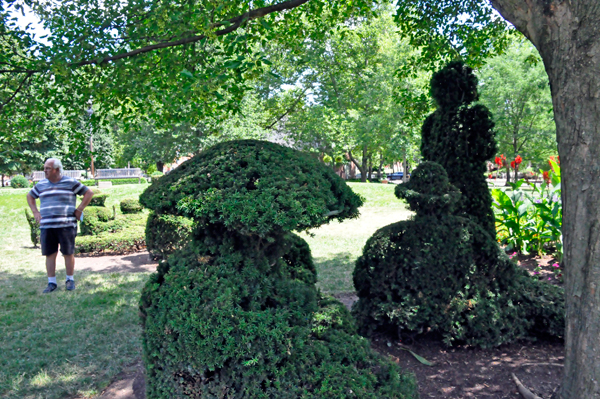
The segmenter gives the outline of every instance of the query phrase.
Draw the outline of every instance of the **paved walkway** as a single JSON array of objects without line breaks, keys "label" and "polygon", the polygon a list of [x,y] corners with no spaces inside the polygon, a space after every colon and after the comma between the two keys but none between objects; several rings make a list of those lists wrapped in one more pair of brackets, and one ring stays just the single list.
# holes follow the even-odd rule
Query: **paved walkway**
[{"label": "paved walkway", "polygon": [[155,271],[157,266],[157,262],[152,260],[148,252],[144,251],[127,255],[84,257],[76,256],[76,271],[86,271],[112,273],[124,273],[151,272]]}]

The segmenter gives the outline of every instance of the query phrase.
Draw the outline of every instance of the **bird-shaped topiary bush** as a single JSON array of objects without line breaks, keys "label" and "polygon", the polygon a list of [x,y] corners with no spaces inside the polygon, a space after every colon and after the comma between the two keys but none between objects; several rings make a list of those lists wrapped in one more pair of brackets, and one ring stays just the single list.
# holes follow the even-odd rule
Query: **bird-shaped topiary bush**
[{"label": "bird-shaped topiary bush", "polygon": [[331,169],[297,151],[268,142],[247,140],[221,143],[201,153],[154,183],[140,196],[140,202],[158,215],[169,214],[193,218],[194,226],[190,242],[182,249],[171,254],[150,278],[143,291],[140,306],[143,328],[143,355],[146,368],[147,398],[416,398],[414,378],[401,373],[395,364],[380,357],[370,349],[368,342],[357,335],[355,326],[348,312],[341,303],[323,297],[315,287],[316,272],[307,243],[292,232],[319,226],[334,219],[356,218],[361,201]]},{"label": "bird-shaped topiary bush", "polygon": [[380,229],[367,241],[362,254],[357,261],[353,276],[359,299],[352,309],[361,333],[367,335],[377,331],[422,333],[429,332],[441,335],[446,343],[463,342],[484,347],[496,346],[520,338],[543,336],[562,337],[564,332],[564,298],[562,289],[533,279],[514,264],[498,246],[494,237],[472,220],[451,214],[460,199],[460,193],[449,181],[449,177],[442,166],[433,162],[424,162],[417,167],[408,183],[397,186],[395,192],[398,197],[406,200],[416,215],[412,220],[398,222]]},{"label": "bird-shaped topiary bush", "polygon": [[472,70],[461,61],[454,61],[433,75],[431,81],[431,94],[437,105],[437,110],[427,117],[422,128],[421,152],[425,160],[439,163],[444,167],[452,184],[463,194],[455,210],[455,214],[471,218],[491,235],[495,237],[495,222],[492,206],[492,198],[485,179],[486,164],[496,153],[495,134],[493,130],[494,124],[491,113],[484,105],[471,105],[478,99],[477,86],[477,79]]}]

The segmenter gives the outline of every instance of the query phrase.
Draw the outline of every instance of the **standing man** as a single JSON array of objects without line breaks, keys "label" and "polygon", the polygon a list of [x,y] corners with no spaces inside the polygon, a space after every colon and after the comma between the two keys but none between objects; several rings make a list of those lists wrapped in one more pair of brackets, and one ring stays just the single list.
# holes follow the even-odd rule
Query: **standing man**
[{"label": "standing man", "polygon": [[[27,195],[27,201],[36,221],[40,224],[42,255],[46,256],[46,266],[48,278],[48,286],[42,293],[50,293],[56,289],[57,285],[55,273],[57,256],[59,247],[65,259],[66,271],[66,290],[71,291],[75,289],[74,276],[74,253],[75,239],[77,232],[77,220],[81,220],[84,208],[88,205],[94,193],[84,185],[73,178],[62,176],[63,168],[60,160],[52,157],[45,162],[44,169],[46,179],[41,180]],[[76,209],[76,195],[84,195],[81,204]],[[41,212],[37,210],[36,201],[39,197]]]}]

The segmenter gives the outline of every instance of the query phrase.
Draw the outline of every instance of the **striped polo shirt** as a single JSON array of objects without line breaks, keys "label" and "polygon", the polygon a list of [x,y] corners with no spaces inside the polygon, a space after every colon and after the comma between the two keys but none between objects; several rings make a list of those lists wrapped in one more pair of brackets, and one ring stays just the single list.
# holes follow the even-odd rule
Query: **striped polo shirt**
[{"label": "striped polo shirt", "polygon": [[77,221],[74,212],[76,208],[76,195],[83,195],[88,191],[87,187],[75,179],[70,177],[63,176],[59,182],[55,183],[50,182],[48,179],[44,179],[37,183],[29,193],[35,199],[40,198],[40,210],[41,218],[40,229],[54,228],[77,227]]}]

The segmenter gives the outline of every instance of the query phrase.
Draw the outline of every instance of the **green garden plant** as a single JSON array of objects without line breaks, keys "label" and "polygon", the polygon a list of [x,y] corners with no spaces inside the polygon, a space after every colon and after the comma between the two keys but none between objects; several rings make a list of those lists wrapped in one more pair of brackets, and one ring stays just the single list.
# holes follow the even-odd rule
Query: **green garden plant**
[{"label": "green garden plant", "polygon": [[539,255],[553,253],[560,261],[562,257],[562,209],[560,175],[560,165],[552,158],[549,162],[551,166],[551,171],[540,171],[545,178],[540,186],[530,182],[531,193],[521,189],[526,181],[520,180],[515,183],[510,183],[511,190],[508,194],[500,189],[493,189],[492,194],[494,201],[496,223],[500,242],[506,246],[508,250],[515,250],[521,253],[535,252]]},{"label": "green garden plant", "polygon": [[30,229],[30,237],[33,244],[36,249],[40,241],[40,226],[33,215],[30,211],[26,209],[25,211],[25,215],[29,225]]},{"label": "green garden plant", "polygon": [[127,199],[123,199],[120,203],[120,209],[123,214],[129,214],[138,213],[142,212],[143,208],[139,202],[139,200],[130,198],[125,198]]},{"label": "green garden plant", "polygon": [[97,189],[93,189],[94,195],[91,200],[89,204],[91,206],[104,207],[108,194],[103,193],[99,190]]},{"label": "green garden plant", "polygon": [[30,188],[30,183],[24,176],[18,175],[14,177],[13,177],[10,182],[11,187],[16,188]]},{"label": "green garden plant", "polygon": [[191,241],[182,250],[176,251],[161,263],[144,288],[140,302],[143,328],[143,353],[146,370],[147,398],[220,397],[261,398],[416,398],[415,379],[402,373],[394,363],[381,357],[371,350],[367,341],[355,334],[355,327],[348,312],[340,302],[322,296],[315,287],[316,273],[308,245],[293,233],[322,225],[330,221],[357,217],[362,202],[330,168],[299,152],[270,142],[246,140],[221,143],[199,154],[153,184],[140,197],[140,202],[158,215],[169,214],[188,217],[195,221]]}]

